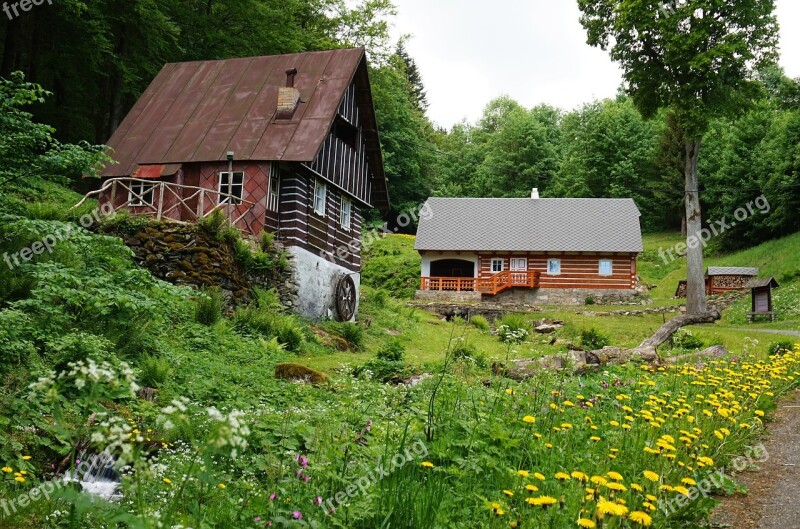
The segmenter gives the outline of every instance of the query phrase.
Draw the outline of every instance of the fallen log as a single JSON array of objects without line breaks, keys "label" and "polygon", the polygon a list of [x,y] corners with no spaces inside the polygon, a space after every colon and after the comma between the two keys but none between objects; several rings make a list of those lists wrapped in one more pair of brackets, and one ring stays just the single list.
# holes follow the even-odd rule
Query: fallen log
[{"label": "fallen log", "polygon": [[695,315],[683,315],[668,321],[651,336],[635,348],[627,349],[616,347],[605,347],[599,350],[587,351],[570,351],[564,354],[551,355],[531,360],[515,360],[507,369],[502,366],[494,366],[496,374],[502,374],[514,380],[524,380],[543,370],[567,370],[575,374],[582,374],[600,369],[606,366],[620,365],[635,361],[644,362],[653,367],[661,366],[667,363],[678,363],[681,359],[718,357],[728,353],[723,347],[717,345],[704,351],[671,359],[665,362],[658,353],[657,347],[668,341],[680,328],[690,325],[713,323],[721,318],[720,312],[715,310],[707,313]]}]

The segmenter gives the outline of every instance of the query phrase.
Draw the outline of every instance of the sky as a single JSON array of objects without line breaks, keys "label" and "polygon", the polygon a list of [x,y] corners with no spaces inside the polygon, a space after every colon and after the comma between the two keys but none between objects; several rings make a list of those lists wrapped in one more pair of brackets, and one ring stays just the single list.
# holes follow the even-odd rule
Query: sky
[{"label": "sky", "polygon": [[[608,53],[586,44],[586,34],[579,21],[577,0],[394,0],[398,13],[393,30],[395,36],[411,34],[406,48],[420,69],[430,105],[427,115],[438,125],[449,128],[463,119],[477,121],[488,102],[501,95],[508,95],[528,107],[543,103],[570,110],[593,100],[614,96],[621,83],[621,70],[608,58]],[[781,64],[790,77],[800,77],[800,3],[796,0],[776,0],[778,20],[781,26]]]}]

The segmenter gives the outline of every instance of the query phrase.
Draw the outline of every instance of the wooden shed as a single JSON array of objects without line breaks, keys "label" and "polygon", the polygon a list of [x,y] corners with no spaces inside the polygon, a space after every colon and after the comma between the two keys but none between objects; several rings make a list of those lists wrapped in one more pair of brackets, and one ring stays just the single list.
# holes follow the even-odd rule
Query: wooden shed
[{"label": "wooden shed", "polygon": [[772,302],[772,289],[780,286],[774,278],[765,278],[763,279],[753,279],[747,284],[747,288],[750,288],[752,297],[751,311],[747,313],[748,321],[752,322],[756,316],[769,316],[772,322],[775,318],[775,313]]}]

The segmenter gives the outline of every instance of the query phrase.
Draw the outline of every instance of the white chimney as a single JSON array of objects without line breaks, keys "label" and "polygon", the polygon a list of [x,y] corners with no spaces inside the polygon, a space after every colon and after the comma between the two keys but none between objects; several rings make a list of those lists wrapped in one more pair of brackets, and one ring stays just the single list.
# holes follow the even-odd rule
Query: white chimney
[{"label": "white chimney", "polygon": [[533,188],[531,194],[531,198],[535,200],[539,199],[540,197],[538,188]]}]

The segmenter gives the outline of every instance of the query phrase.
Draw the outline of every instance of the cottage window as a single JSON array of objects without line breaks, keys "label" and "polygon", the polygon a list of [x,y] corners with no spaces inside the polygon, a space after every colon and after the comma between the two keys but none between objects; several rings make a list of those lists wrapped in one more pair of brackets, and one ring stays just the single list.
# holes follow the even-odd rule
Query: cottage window
[{"label": "cottage window", "polygon": [[504,260],[501,258],[493,258],[491,261],[491,267],[492,273],[498,273],[503,272],[504,268]]},{"label": "cottage window", "polygon": [[326,210],[327,188],[326,184],[320,180],[315,180],[314,198],[313,209],[316,214],[321,216],[325,216]]},{"label": "cottage window", "polygon": [[153,190],[155,184],[147,182],[134,181],[130,184],[128,206],[153,206]]},{"label": "cottage window", "polygon": [[268,209],[276,213],[279,209],[279,200],[280,178],[280,174],[276,166],[273,166],[270,180],[270,184],[268,204]]},{"label": "cottage window", "polygon": [[548,264],[547,268],[548,274],[553,275],[559,275],[561,272],[561,259],[548,259]]},{"label": "cottage window", "polygon": [[343,229],[347,231],[351,230],[351,221],[352,205],[351,200],[343,196],[341,198],[340,220],[340,224]]},{"label": "cottage window", "polygon": [[219,205],[232,204],[234,205],[242,203],[243,195],[243,189],[244,172],[220,172],[219,189],[220,194],[219,201]]},{"label": "cottage window", "polygon": [[613,261],[608,259],[601,259],[599,262],[599,275],[604,276],[611,276],[613,273]]}]

